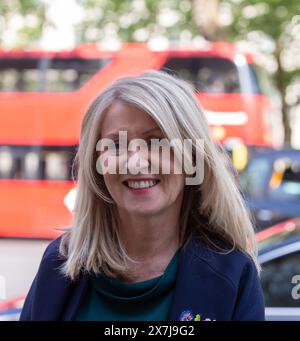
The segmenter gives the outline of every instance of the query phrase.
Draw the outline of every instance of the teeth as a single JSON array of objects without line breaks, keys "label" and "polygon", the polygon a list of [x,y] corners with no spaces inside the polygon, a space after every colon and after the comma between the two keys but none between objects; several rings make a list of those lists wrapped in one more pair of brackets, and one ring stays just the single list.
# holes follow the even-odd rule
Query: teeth
[{"label": "teeth", "polygon": [[156,185],[157,181],[150,180],[150,181],[127,181],[128,187],[135,189],[145,188],[149,188],[155,185]]}]

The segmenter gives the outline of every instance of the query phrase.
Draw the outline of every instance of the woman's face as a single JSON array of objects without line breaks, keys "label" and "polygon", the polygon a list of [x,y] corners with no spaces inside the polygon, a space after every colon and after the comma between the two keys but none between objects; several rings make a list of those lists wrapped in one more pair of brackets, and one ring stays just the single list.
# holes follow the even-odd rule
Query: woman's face
[{"label": "woman's face", "polygon": [[[103,175],[106,186],[118,209],[130,214],[149,215],[158,215],[167,210],[174,209],[179,210],[181,206],[184,187],[184,174],[174,174],[174,156],[172,151],[169,157],[162,157],[161,152],[150,150],[151,143],[151,139],[161,139],[165,138],[164,134],[156,123],[148,114],[134,106],[121,101],[115,101],[105,114],[101,126],[101,139],[107,138],[113,140],[116,146],[116,153],[112,153],[109,148],[99,153],[106,164],[114,165],[118,163],[116,175],[107,173]],[[129,152],[126,147],[122,149],[119,144],[119,131],[127,132],[127,140],[131,147]],[[148,145],[147,149],[135,148],[135,143],[136,139],[143,139]],[[163,166],[169,163],[170,168],[170,172],[162,171]],[[122,165],[128,174],[120,174],[119,167]],[[151,165],[156,167],[157,171],[151,173]]]}]

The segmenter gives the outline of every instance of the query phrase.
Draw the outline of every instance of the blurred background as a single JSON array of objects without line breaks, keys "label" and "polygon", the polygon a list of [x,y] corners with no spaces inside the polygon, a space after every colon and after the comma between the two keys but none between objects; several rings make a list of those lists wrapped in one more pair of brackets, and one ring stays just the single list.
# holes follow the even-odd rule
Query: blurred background
[{"label": "blurred background", "polygon": [[72,224],[72,213],[76,191],[76,182],[72,176],[72,164],[79,140],[80,123],[87,107],[98,93],[115,79],[128,74],[138,74],[147,69],[168,70],[191,83],[202,105],[214,139],[230,157],[235,178],[254,222],[260,247],[259,258],[263,268],[262,281],[266,302],[267,319],[300,320],[300,295],[295,288],[300,280],[300,159],[300,0],[63,0],[1,0],[0,5],[0,320],[12,320],[17,318],[46,246]]}]

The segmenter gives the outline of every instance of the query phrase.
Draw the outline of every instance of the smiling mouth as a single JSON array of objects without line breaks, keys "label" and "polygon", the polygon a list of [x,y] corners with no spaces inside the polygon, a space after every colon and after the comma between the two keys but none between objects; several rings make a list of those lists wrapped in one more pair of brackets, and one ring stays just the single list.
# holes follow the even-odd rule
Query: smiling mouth
[{"label": "smiling mouth", "polygon": [[130,180],[128,181],[124,181],[123,184],[127,187],[131,189],[144,189],[151,188],[155,186],[159,183],[159,180],[142,180],[136,181]]}]

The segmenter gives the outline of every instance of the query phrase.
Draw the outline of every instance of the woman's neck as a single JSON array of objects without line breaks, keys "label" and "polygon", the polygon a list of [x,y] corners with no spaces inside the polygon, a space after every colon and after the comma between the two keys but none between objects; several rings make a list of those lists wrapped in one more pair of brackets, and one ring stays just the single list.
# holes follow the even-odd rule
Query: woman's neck
[{"label": "woman's neck", "polygon": [[130,258],[137,262],[130,265],[131,270],[130,275],[134,276],[134,281],[144,280],[161,275],[179,247],[179,214],[167,214],[165,213],[160,216],[149,217],[145,216],[129,214],[119,209],[120,229],[120,236],[123,243]]},{"label": "woman's neck", "polygon": [[141,260],[157,255],[166,253],[167,250],[172,248],[177,249],[179,241],[179,214],[163,214],[159,216],[148,216],[129,214],[120,210],[119,211],[120,237],[129,255],[134,258]]}]

